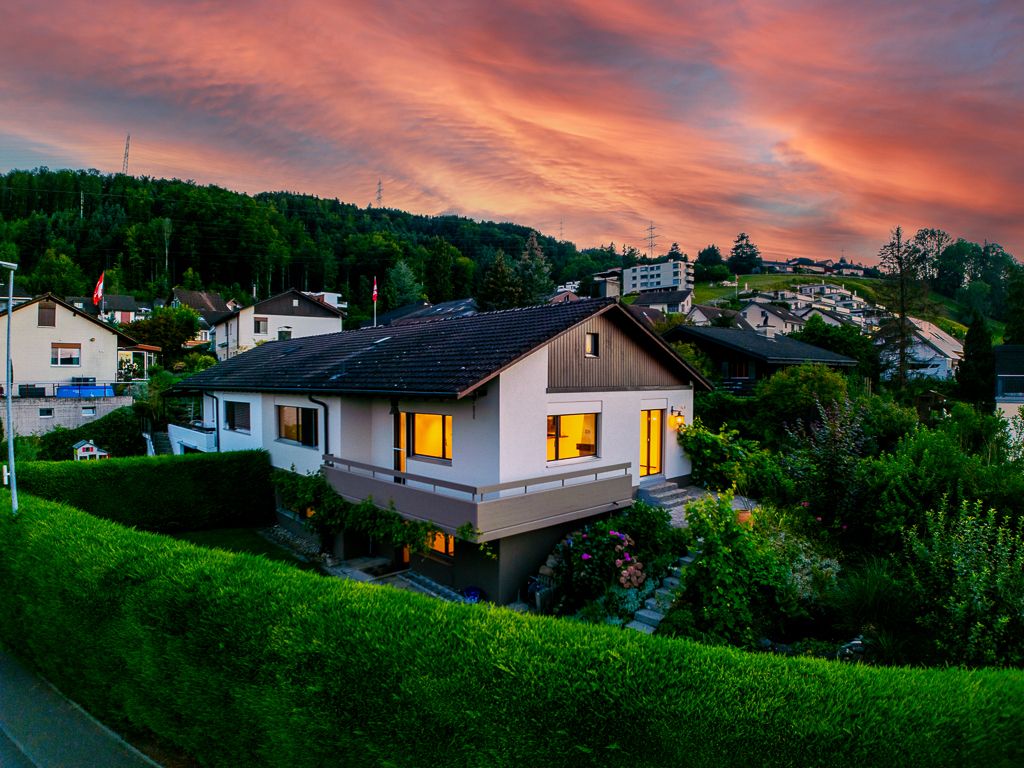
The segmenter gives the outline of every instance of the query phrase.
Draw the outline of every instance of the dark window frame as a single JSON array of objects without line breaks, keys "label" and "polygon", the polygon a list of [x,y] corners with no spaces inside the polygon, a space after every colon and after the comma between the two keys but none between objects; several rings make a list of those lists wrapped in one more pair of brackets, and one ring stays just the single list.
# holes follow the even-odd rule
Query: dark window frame
[{"label": "dark window frame", "polygon": [[225,400],[224,405],[225,405],[224,418],[225,429],[248,434],[251,430],[251,403],[243,401],[233,401]]},{"label": "dark window frame", "polygon": [[[317,448],[319,444],[318,412],[317,408],[305,408],[300,406],[276,405],[277,439],[281,441],[310,448]],[[286,411],[295,411],[295,438],[284,434],[282,418]]]}]

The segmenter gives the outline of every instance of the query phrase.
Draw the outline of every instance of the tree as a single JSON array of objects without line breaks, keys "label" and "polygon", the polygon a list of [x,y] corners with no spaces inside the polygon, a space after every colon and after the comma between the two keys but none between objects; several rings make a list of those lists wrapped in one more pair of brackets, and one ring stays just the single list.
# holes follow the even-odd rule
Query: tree
[{"label": "tree", "polygon": [[960,238],[955,242],[943,249],[936,260],[933,282],[935,290],[945,296],[952,298],[956,296],[957,291],[967,283],[967,272],[970,266],[981,258],[981,250],[979,245]]},{"label": "tree", "polygon": [[197,291],[203,291],[203,284],[200,275],[190,267],[187,268],[182,276],[182,287],[188,290]]},{"label": "tree", "polygon": [[850,325],[830,326],[819,316],[811,316],[801,330],[790,334],[790,338],[824,349],[856,359],[859,363],[856,370],[859,375],[877,382],[880,374],[880,364],[878,350],[869,337],[862,335],[855,326]]},{"label": "tree", "polygon": [[1024,269],[1018,266],[1012,272],[1008,281],[1007,290],[1007,301],[1006,323],[1003,342],[1007,344],[1024,344]]},{"label": "tree", "polygon": [[459,250],[440,237],[434,237],[429,246],[425,264],[424,285],[428,299],[435,304],[449,301],[456,297],[453,294],[453,271],[456,260],[461,257]]},{"label": "tree", "polygon": [[550,266],[538,242],[536,231],[531,231],[521,255],[515,266],[515,273],[519,280],[519,304],[523,306],[529,306],[543,303],[553,291],[555,286],[550,276]]},{"label": "tree", "polygon": [[900,225],[892,229],[890,241],[879,250],[880,267],[890,280],[895,304],[895,323],[890,324],[886,342],[896,347],[897,370],[896,383],[901,390],[906,386],[913,326],[910,320],[910,312],[923,301],[926,291],[923,281],[925,274],[925,258],[922,252],[911,247],[904,237]]},{"label": "tree", "polygon": [[515,274],[508,264],[503,250],[499,249],[495,254],[493,261],[484,274],[483,281],[478,296],[478,302],[482,310],[493,310],[506,309],[519,306],[519,282]]},{"label": "tree", "polygon": [[188,341],[194,338],[199,329],[199,314],[194,310],[186,306],[172,307],[156,308],[149,317],[129,324],[123,329],[126,334],[140,343],[161,346],[165,367],[168,367],[187,353],[182,347]]},{"label": "tree", "polygon": [[709,268],[723,263],[723,257],[717,245],[710,244],[699,251],[696,259],[696,263]]},{"label": "tree", "polygon": [[910,247],[916,251],[922,262],[923,275],[932,279],[936,276],[939,257],[952,242],[949,234],[940,229],[931,228],[922,229],[916,233],[911,243]]},{"label": "tree", "polygon": [[40,260],[32,274],[30,281],[33,290],[36,294],[49,292],[62,297],[72,295],[84,295],[89,288],[88,281],[80,267],[69,257],[63,253],[57,254],[54,249],[49,248]]},{"label": "tree", "polygon": [[749,274],[761,271],[762,261],[759,250],[750,240],[749,236],[742,231],[737,237],[731,250],[728,265],[731,272],[736,275]]},{"label": "tree", "polygon": [[423,286],[417,279],[411,267],[403,260],[399,260],[387,273],[387,281],[383,289],[389,309],[394,309],[417,301],[421,301],[423,297]]},{"label": "tree", "polygon": [[995,357],[993,352],[991,334],[983,316],[976,312],[966,334],[963,351],[963,357],[956,372],[959,396],[983,412],[993,413],[995,408]]}]

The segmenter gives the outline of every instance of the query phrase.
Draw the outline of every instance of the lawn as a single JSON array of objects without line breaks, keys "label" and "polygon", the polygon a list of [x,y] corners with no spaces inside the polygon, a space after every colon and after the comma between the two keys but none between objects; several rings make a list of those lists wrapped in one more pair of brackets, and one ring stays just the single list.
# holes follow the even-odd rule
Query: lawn
[{"label": "lawn", "polygon": [[300,560],[287,550],[268,540],[258,533],[258,529],[248,528],[222,528],[188,532],[173,534],[174,538],[184,540],[203,547],[220,549],[232,552],[261,555],[271,560],[286,562],[304,570],[319,571],[318,566],[311,562]]}]

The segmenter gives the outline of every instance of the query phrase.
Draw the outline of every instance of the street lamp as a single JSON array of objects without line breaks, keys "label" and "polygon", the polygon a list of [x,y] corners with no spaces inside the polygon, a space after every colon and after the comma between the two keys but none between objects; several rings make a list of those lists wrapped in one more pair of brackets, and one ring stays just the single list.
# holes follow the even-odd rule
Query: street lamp
[{"label": "street lamp", "polygon": [[7,312],[6,358],[5,371],[6,425],[7,429],[9,478],[11,491],[12,517],[18,514],[18,502],[15,467],[14,442],[14,433],[12,415],[12,375],[11,352],[11,331],[13,304],[13,294],[14,274],[18,265],[10,262],[0,261],[0,267],[9,269]]}]

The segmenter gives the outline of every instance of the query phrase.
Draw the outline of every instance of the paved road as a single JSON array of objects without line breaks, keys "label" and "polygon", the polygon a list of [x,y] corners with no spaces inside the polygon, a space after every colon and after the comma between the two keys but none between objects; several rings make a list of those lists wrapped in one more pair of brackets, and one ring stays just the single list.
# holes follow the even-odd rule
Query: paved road
[{"label": "paved road", "polygon": [[0,647],[0,767],[12,768],[160,768],[157,764],[137,751],[72,703],[8,652]]}]

